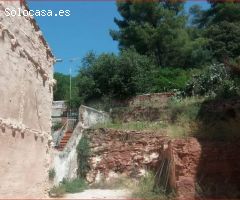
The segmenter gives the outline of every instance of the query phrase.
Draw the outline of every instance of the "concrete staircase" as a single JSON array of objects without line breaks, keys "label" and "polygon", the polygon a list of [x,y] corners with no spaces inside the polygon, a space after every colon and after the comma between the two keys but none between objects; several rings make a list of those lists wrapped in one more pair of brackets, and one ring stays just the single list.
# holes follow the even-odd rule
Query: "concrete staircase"
[{"label": "concrete staircase", "polygon": [[56,142],[55,148],[59,151],[63,151],[66,146],[72,135],[76,125],[78,121],[77,119],[67,119],[67,121],[61,129],[61,130],[59,134],[58,138]]},{"label": "concrete staircase", "polygon": [[63,151],[63,150],[68,142],[72,135],[72,131],[68,131],[66,132],[65,133],[63,137],[62,137],[59,144],[56,148],[57,150],[62,151]]}]

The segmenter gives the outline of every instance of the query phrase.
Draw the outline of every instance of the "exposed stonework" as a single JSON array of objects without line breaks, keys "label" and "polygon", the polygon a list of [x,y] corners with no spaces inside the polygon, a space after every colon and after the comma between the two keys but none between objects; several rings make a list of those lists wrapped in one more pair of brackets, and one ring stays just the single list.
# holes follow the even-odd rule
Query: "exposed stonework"
[{"label": "exposed stonework", "polygon": [[48,170],[50,165],[51,123],[52,88],[55,83],[53,79],[53,68],[54,58],[38,26],[33,18],[21,16],[11,17],[5,17],[4,12],[6,7],[17,10],[17,8],[28,9],[24,2],[22,6],[19,1],[0,1],[0,64],[1,68],[0,75],[0,92],[1,96],[0,109],[0,170],[0,198],[36,198],[46,197],[48,185]]},{"label": "exposed stonework", "polygon": [[175,173],[176,185],[178,197],[181,198],[191,199],[195,197],[195,188],[198,166],[201,154],[201,146],[197,140],[198,139],[190,138],[188,139],[181,139],[172,141],[172,149],[174,153]]},{"label": "exposed stonework", "polygon": [[198,140],[194,138],[190,138],[186,139],[180,139],[172,141],[176,172],[176,183],[179,199],[193,199],[198,197],[217,198],[230,198],[232,199],[240,197],[240,153],[240,145],[239,141],[229,142]]},{"label": "exposed stonework", "polygon": [[111,116],[113,120],[126,122],[133,121],[157,121],[161,120],[168,121],[170,120],[169,117],[168,103],[171,97],[174,96],[174,93],[153,93],[151,94],[139,95],[129,100],[121,105],[120,103],[118,104],[122,106],[122,109],[115,109],[111,112]]},{"label": "exposed stonework", "polygon": [[91,150],[90,164],[91,168],[87,176],[87,180],[91,183],[93,182],[97,182],[104,178],[108,179],[112,177],[116,177],[120,175],[124,175],[134,177],[138,177],[144,174],[147,169],[152,169],[156,168],[156,163],[158,162],[159,154],[159,150],[164,141],[166,137],[154,133],[148,132],[124,131],[120,131],[109,129],[99,129],[93,130],[85,131],[86,136],[88,136],[90,140]]},{"label": "exposed stonework", "polygon": [[[126,131],[121,131],[110,129],[99,129],[95,130],[89,129],[84,133],[90,140],[91,153],[89,158],[90,170],[87,176],[87,180],[91,183],[100,181],[104,179],[108,180],[112,178],[116,178],[120,176],[137,177],[144,175],[145,170],[149,169],[155,171],[156,175],[160,179],[156,180],[157,184],[165,186],[165,190],[169,186],[176,191],[177,199],[196,199],[200,197],[217,198],[240,198],[240,145],[239,141],[225,142],[217,141],[201,140],[191,137],[183,139],[171,139],[155,133],[148,132]],[[173,162],[164,169],[163,160]],[[163,173],[159,174],[160,170]]]}]

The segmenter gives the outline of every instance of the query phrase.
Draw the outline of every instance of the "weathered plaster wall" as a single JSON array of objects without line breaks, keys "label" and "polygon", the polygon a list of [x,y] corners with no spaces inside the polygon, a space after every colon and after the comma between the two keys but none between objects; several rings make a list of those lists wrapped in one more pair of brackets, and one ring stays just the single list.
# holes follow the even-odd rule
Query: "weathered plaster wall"
[{"label": "weathered plaster wall", "polygon": [[53,126],[58,123],[64,123],[64,122],[66,119],[66,117],[63,117],[65,111],[66,113],[67,109],[67,104],[66,106],[65,101],[53,101],[52,108],[52,122]]},{"label": "weathered plaster wall", "polygon": [[93,108],[82,105],[81,105],[79,109],[79,121],[81,122],[84,127],[90,127],[96,124],[101,123],[105,123],[109,121],[110,119],[109,115],[106,113],[102,111],[99,111]]},{"label": "weathered plaster wall", "polygon": [[57,184],[63,180],[63,178],[69,179],[73,179],[77,177],[77,167],[78,169],[77,162],[77,155],[76,148],[80,139],[81,139],[82,135],[82,124],[79,122],[74,130],[72,135],[66,146],[63,151],[54,150],[54,167],[56,174],[55,178],[54,179],[54,183]]},{"label": "weathered plaster wall", "polygon": [[0,178],[0,198],[13,197],[11,198],[33,197],[38,198],[46,196],[47,182],[50,157],[49,153],[51,140],[50,134],[51,128],[52,87],[54,83],[53,76],[53,69],[52,67],[54,60],[53,56],[41,33],[33,18],[21,16],[11,17],[7,17],[3,14],[6,7],[17,10],[17,8],[27,9],[26,5],[22,5],[17,1],[0,1],[0,93],[1,97],[0,106]]}]

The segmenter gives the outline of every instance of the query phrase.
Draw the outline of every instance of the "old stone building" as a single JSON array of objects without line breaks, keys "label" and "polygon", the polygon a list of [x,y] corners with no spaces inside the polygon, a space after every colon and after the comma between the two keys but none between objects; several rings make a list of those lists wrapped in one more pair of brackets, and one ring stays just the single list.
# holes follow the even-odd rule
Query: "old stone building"
[{"label": "old stone building", "polygon": [[53,76],[53,68],[54,58],[38,26],[33,18],[24,16],[7,17],[4,13],[5,8],[18,9],[28,9],[24,2],[16,1],[0,1],[0,98],[1,96],[0,104],[0,198],[39,198],[46,197],[48,185],[48,171],[50,167],[51,133],[51,120],[52,88],[54,83]]}]

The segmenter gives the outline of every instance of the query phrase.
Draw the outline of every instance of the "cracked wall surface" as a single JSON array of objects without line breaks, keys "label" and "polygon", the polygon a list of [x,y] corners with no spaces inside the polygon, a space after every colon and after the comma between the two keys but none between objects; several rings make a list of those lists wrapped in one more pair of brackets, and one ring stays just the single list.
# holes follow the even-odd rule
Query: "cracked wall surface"
[{"label": "cracked wall surface", "polygon": [[21,16],[11,17],[5,17],[4,12],[5,8],[9,8],[17,10],[17,8],[28,9],[26,4],[20,5],[19,1],[0,1],[0,64],[1,68],[0,73],[0,97],[1,95],[0,107],[0,198],[18,198],[45,197],[48,184],[48,170],[50,165],[51,121],[52,89],[55,82],[53,78],[53,68],[54,58],[38,26],[33,18]]}]

